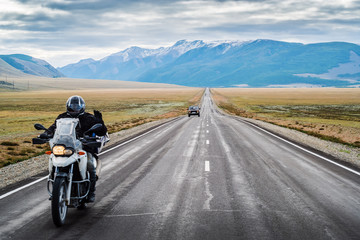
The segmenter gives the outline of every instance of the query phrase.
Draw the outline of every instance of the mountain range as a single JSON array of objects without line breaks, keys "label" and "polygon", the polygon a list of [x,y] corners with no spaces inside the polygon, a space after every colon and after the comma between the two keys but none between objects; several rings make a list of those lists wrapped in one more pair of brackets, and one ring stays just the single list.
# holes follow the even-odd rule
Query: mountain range
[{"label": "mountain range", "polygon": [[147,49],[134,46],[99,60],[87,59],[55,69],[45,61],[24,55],[0,55],[0,74],[1,72],[2,62],[9,64],[19,72],[36,75],[55,77],[67,76],[73,78],[122,80],[129,81],[161,83],[165,83],[196,87],[360,87],[360,46],[356,44],[343,42],[333,42],[309,44],[293,43],[262,39],[251,41],[218,41],[206,42],[201,40],[191,41],[182,40],[177,42],[172,46],[153,49]]},{"label": "mountain range", "polygon": [[136,47],[132,47],[99,60],[85,59],[77,63],[68,65],[58,69],[68,77],[81,78],[110,79],[131,81],[167,83],[199,87],[252,87],[317,86],[356,87],[360,85],[360,46],[355,44],[342,42],[335,42],[311,44],[292,43],[269,40],[242,41],[223,41],[205,42],[200,40],[194,41],[181,40],[170,47],[164,47],[156,49],[147,49]]}]

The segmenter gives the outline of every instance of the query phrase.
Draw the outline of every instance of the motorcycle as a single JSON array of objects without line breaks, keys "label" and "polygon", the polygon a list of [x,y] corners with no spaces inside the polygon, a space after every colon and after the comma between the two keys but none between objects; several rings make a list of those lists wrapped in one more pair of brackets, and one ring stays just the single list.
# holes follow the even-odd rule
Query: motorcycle
[{"label": "motorcycle", "polygon": [[[100,137],[95,135],[95,131],[103,126],[100,123],[93,126],[81,136],[77,136],[76,130],[79,120],[75,118],[64,118],[56,120],[56,130],[52,138],[45,139],[38,137],[33,139],[33,144],[43,144],[49,142],[51,150],[45,153],[49,155],[49,173],[47,185],[47,189],[50,196],[51,204],[51,209],[53,221],[56,226],[60,226],[64,225],[68,208],[75,208],[82,209],[86,207],[87,200],[90,189],[90,176],[87,170],[87,162],[88,158],[96,158],[92,154],[85,151],[84,147],[96,149],[98,154],[109,139],[108,135]],[[101,162],[96,160],[94,162],[97,172],[97,179],[100,174]],[[48,130],[40,124],[34,124],[36,130]]]}]

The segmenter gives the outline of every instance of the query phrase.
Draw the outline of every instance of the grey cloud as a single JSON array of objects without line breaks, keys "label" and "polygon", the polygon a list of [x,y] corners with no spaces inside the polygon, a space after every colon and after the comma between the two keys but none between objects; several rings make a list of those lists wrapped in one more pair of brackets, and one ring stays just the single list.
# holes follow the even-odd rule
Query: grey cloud
[{"label": "grey cloud", "polygon": [[360,11],[360,3],[358,2],[353,6],[351,6],[351,8],[343,6],[332,6],[330,5],[322,6],[318,8],[318,12],[327,16],[333,16],[335,17],[339,15],[340,14],[344,14],[348,15],[350,12],[354,15],[355,18],[357,14],[353,14]]},{"label": "grey cloud", "polygon": [[50,2],[43,5],[51,9],[63,10],[68,11],[86,10],[95,11],[101,11],[107,9],[125,8],[129,8],[140,3],[147,3],[155,6],[159,6],[168,3],[173,3],[181,0],[158,0],[156,1],[150,0],[97,0],[95,1],[78,1]]},{"label": "grey cloud", "polygon": [[339,19],[331,20],[327,21],[327,23],[332,24],[338,24],[342,25],[357,26],[359,29],[360,27],[360,19],[358,16],[357,18],[351,19]]},{"label": "grey cloud", "polygon": [[48,21],[50,21],[54,18],[49,14],[41,13],[37,13],[32,15],[24,14],[17,14],[11,13],[13,14],[2,14],[0,17],[1,20],[10,21],[14,21],[14,20],[18,21],[29,22]]},{"label": "grey cloud", "polygon": [[[234,1],[245,2],[271,2],[271,0],[236,0]],[[229,0],[227,1],[231,1],[233,0]]]},{"label": "grey cloud", "polygon": [[[32,6],[43,6],[43,7],[55,10],[60,10],[68,12],[77,11],[100,11],[108,9],[125,8],[129,7],[131,5],[143,2],[147,2],[151,3],[151,0],[95,0],[91,1],[85,0],[65,0],[59,1],[49,0],[45,1],[41,0],[15,0],[18,2],[25,5]],[[168,1],[162,0],[158,0],[160,1],[156,1],[156,4],[160,4]]]},{"label": "grey cloud", "polygon": [[15,1],[23,4],[32,3],[32,4],[35,3],[43,3],[43,1],[41,0],[17,0]]},{"label": "grey cloud", "polygon": [[229,24],[197,29],[199,32],[206,31],[210,32],[214,31],[219,32],[226,32],[249,33],[270,33],[275,34],[279,33],[298,34],[302,35],[311,34],[324,34],[327,30],[323,28],[317,28],[313,26],[307,26],[312,24],[314,22],[307,20],[297,20],[295,21],[285,21],[274,23],[250,24]]},{"label": "grey cloud", "polygon": [[[0,29],[26,30],[27,31],[37,31],[52,32],[59,31],[63,29],[67,28],[68,25],[74,23],[67,17],[62,16],[60,17],[54,17],[49,14],[41,13],[31,15],[21,14],[7,14],[0,17],[2,21],[12,22],[8,24],[1,24]],[[19,21],[22,24],[18,24]]]},{"label": "grey cloud", "polygon": [[88,2],[86,3],[82,2],[74,1],[72,2],[53,2],[47,3],[43,6],[53,9],[68,11],[87,10],[92,10],[97,11],[112,8],[121,6],[121,4],[125,4],[128,2],[118,1],[104,1]]},{"label": "grey cloud", "polygon": [[15,24],[2,24],[1,26],[0,24],[0,29],[7,30],[21,30],[32,31],[36,31],[51,32],[56,31],[58,30],[54,28],[49,26],[43,25],[36,25],[26,26],[22,26]]}]

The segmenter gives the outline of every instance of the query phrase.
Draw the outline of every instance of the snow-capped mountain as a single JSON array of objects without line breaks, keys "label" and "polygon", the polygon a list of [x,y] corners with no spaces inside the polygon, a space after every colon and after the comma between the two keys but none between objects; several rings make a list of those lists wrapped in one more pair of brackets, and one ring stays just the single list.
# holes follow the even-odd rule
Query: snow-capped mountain
[{"label": "snow-capped mountain", "polygon": [[87,59],[58,69],[68,77],[83,78],[107,79],[167,83],[191,86],[227,87],[246,86],[252,87],[287,86],[355,86],[360,85],[360,46],[352,43],[335,42],[312,44],[290,43],[270,40],[240,41],[218,41],[206,42],[201,40],[193,41],[180,40],[172,46],[155,49],[146,49],[138,47],[132,47],[99,60]]},{"label": "snow-capped mountain", "polygon": [[[117,53],[111,55],[97,61],[89,61],[88,59],[82,60],[75,64],[71,64],[58,69],[68,77],[83,78],[108,79],[124,80],[135,80],[132,78],[139,76],[146,71],[163,65],[174,60],[185,53],[193,49],[205,46],[206,44],[202,41],[191,41],[182,40],[170,47],[163,47],[156,49],[146,49],[134,46]],[[88,61],[88,64],[83,64]]]}]

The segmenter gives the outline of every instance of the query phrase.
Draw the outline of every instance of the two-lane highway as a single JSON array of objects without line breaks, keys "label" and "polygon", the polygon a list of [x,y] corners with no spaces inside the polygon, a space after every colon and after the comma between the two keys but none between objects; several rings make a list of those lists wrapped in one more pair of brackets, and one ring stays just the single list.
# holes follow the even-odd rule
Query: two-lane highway
[{"label": "two-lane highway", "polygon": [[53,226],[46,187],[46,181],[42,181],[0,200],[0,239],[181,239],[360,239],[360,175],[335,165],[269,134],[240,120],[218,113],[207,89],[205,93],[201,110],[201,116],[183,117],[176,121],[164,125],[139,138],[101,155],[103,163],[102,174],[97,185],[96,202],[83,211],[69,209],[65,227],[57,228]]}]

